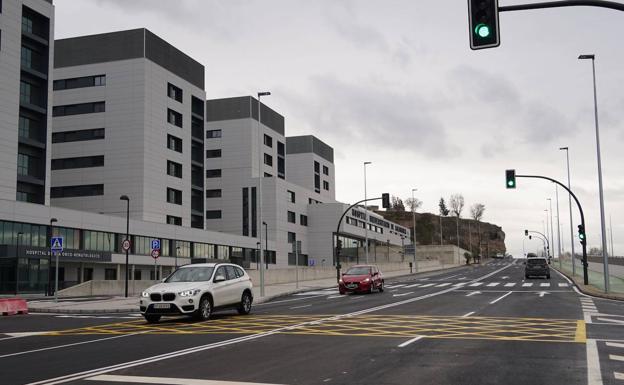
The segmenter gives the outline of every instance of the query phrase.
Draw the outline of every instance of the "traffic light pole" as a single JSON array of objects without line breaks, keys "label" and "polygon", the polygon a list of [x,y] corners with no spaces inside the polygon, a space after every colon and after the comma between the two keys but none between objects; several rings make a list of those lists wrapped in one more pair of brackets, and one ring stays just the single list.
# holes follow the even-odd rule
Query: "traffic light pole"
[{"label": "traffic light pole", "polygon": [[[374,200],[379,200],[383,197],[379,197],[377,198],[370,198],[358,201],[350,206],[344,211],[339,220],[337,226],[336,233],[336,238],[339,236],[341,223],[345,215],[354,207],[362,203]],[[336,246],[334,243],[334,237],[332,237],[332,247],[334,251],[334,256],[337,275],[337,281],[341,280],[340,279],[340,271],[341,267],[339,258],[339,254]]]},{"label": "traffic light pole", "polygon": [[[548,177],[535,175],[517,175],[516,173],[515,178],[527,178],[542,179],[550,181],[557,184],[569,192],[570,196],[572,196],[576,203],[580,212],[581,222],[584,231],[586,231],[584,213],[581,205],[578,199],[574,193],[566,186],[560,182],[554,179]],[[585,239],[581,240],[583,260],[582,259],[584,280],[584,285],[588,285],[588,267],[586,245],[586,232],[585,234]],[[575,258],[574,254],[571,258]]]},{"label": "traffic light pole", "polygon": [[548,257],[550,254],[549,255],[550,250],[550,245],[548,240],[545,236],[545,235],[537,231],[531,231],[527,230],[527,233],[532,233],[541,235],[540,236],[539,238],[543,241],[547,251]]},{"label": "traffic light pole", "polygon": [[498,7],[499,12],[512,11],[526,10],[561,7],[578,6],[590,6],[608,8],[621,11],[624,11],[624,4],[611,1],[597,0],[567,0],[565,1],[546,2],[527,4],[522,4],[507,6],[502,6]]}]

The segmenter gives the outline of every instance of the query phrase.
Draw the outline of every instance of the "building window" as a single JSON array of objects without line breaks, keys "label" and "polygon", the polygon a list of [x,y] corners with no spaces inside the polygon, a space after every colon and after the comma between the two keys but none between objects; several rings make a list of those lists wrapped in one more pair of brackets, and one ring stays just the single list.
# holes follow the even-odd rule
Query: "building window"
[{"label": "building window", "polygon": [[221,219],[222,217],[222,211],[220,210],[207,210],[206,213],[206,219]]},{"label": "building window", "polygon": [[308,219],[307,215],[300,214],[300,224],[303,226],[308,226]]},{"label": "building window", "polygon": [[320,173],[320,166],[319,162],[315,161],[314,162],[314,172],[316,173]]},{"label": "building window", "polygon": [[314,178],[315,192],[320,193],[320,175],[318,174],[316,174]]},{"label": "building window", "polygon": [[323,189],[328,191],[329,189],[329,182],[327,181],[323,181]]},{"label": "building window", "polygon": [[82,157],[66,158],[52,159],[51,164],[51,169],[53,170],[74,169],[79,168],[102,167],[104,166],[104,154],[99,156],[92,156]]},{"label": "building window", "polygon": [[178,178],[182,178],[182,164],[181,164],[168,160],[167,163],[167,174]]},{"label": "building window", "polygon": [[18,153],[17,170],[17,174],[20,175],[25,175],[23,176],[29,175],[30,156],[26,155],[27,154]]},{"label": "building window", "polygon": [[53,90],[60,90],[81,88],[99,86],[106,86],[106,75],[97,75],[95,76],[90,76],[74,78],[54,80],[53,85]]},{"label": "building window", "polygon": [[182,191],[171,188],[167,188],[167,202],[169,203],[181,205],[182,203]]},{"label": "building window", "polygon": [[136,280],[141,280],[142,278],[142,274],[141,276],[142,271],[138,269],[135,269],[134,272],[133,279]]},{"label": "building window", "polygon": [[61,198],[76,197],[95,196],[99,196],[104,195],[104,184],[94,184],[92,185],[79,185],[69,186],[51,187],[51,198]]},{"label": "building window", "polygon": [[288,202],[293,203],[295,203],[296,199],[295,198],[295,192],[288,190],[287,191]]},{"label": "building window", "polygon": [[206,137],[207,139],[216,138],[221,138],[222,136],[222,130],[218,129],[216,130],[210,130],[206,131]]},{"label": "building window", "polygon": [[269,147],[272,148],[273,146],[273,141],[272,137],[268,136],[269,135],[264,134],[264,144]]},{"label": "building window", "polygon": [[171,109],[167,109],[167,122],[171,124],[177,126],[181,128],[183,127],[183,121],[182,114],[179,113]]},{"label": "building window", "polygon": [[325,175],[329,175],[329,168],[327,166],[323,165],[323,174]]},{"label": "building window", "polygon": [[33,69],[32,62],[33,51],[29,48],[22,46],[21,49],[21,65],[26,68]]},{"label": "building window", "polygon": [[182,226],[182,218],[180,217],[175,216],[167,215],[166,220],[167,224],[173,225]]},{"label": "building window", "polygon": [[167,148],[175,151],[181,153],[183,152],[182,147],[182,139],[176,137],[172,135],[168,134],[167,137]]},{"label": "building window", "polygon": [[209,189],[211,190],[206,190],[206,198],[217,198],[222,196],[222,190],[220,189]]},{"label": "building window", "polygon": [[106,268],[105,271],[105,280],[116,280],[117,278],[117,270],[113,268]]},{"label": "building window", "polygon": [[22,32],[24,32],[32,34],[33,32],[33,20],[25,16],[22,16]]},{"label": "building window", "polygon": [[291,211],[287,211],[287,221],[290,223],[296,223],[296,215],[295,213]]},{"label": "building window", "polygon": [[243,236],[249,236],[249,188],[245,187],[242,190],[242,232]]},{"label": "building window", "polygon": [[182,89],[181,89],[170,83],[168,83],[168,90],[167,92],[169,97],[181,103],[182,103],[183,99],[183,94]]},{"label": "building window", "polygon": [[285,156],[285,144],[279,141],[277,143],[277,154],[283,156]]},{"label": "building window", "polygon": [[53,106],[53,115],[54,117],[74,115],[105,112],[105,102],[97,102],[76,104],[59,106]]},{"label": "building window", "polygon": [[273,176],[272,174],[265,172],[264,175],[264,177],[269,177],[269,178]]},{"label": "building window", "polygon": [[285,158],[280,156],[278,156],[278,177],[282,179],[285,179]]},{"label": "building window", "polygon": [[214,158],[219,158],[222,156],[222,152],[221,149],[214,149],[212,150],[206,150],[206,157],[207,159]]},{"label": "building window", "polygon": [[293,232],[288,232],[288,243],[291,244],[295,243],[296,239],[296,234]]},{"label": "building window", "polygon": [[273,164],[273,159],[271,155],[265,153],[264,156],[264,164],[270,166],[274,165]]},{"label": "building window", "polygon": [[94,129],[90,129],[70,131],[52,133],[52,143],[60,143],[82,141],[96,140],[105,138],[105,128],[98,128]]},{"label": "building window", "polygon": [[218,178],[222,176],[222,170],[220,169],[207,169],[206,172],[206,178]]},{"label": "building window", "polygon": [[34,86],[29,83],[22,81],[20,83],[20,100],[22,103],[26,103],[30,104],[31,103],[32,93]]}]

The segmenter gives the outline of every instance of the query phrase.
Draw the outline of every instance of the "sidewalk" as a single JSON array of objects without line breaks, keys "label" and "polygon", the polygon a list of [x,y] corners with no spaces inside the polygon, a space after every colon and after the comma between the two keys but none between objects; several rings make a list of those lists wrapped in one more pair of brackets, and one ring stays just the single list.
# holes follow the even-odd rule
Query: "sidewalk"
[{"label": "sidewalk", "polygon": [[[61,298],[56,304],[53,299],[49,297],[41,297],[28,299],[29,312],[34,313],[53,313],[76,314],[111,313],[118,313],[139,312],[138,304],[139,298],[135,296],[126,298],[124,297],[113,297],[99,296],[97,297],[87,297]],[[254,286],[254,303],[258,304],[295,293],[329,288],[336,287],[336,277],[331,278],[299,282],[298,288],[295,282],[280,284],[269,285],[265,286],[265,296],[260,298],[260,288],[258,285]],[[396,272],[384,274],[385,278],[414,275],[404,272]],[[461,266],[448,266],[441,269],[415,273],[421,275],[442,270],[450,270]]]},{"label": "sidewalk", "polygon": [[[612,269],[609,275],[610,289],[609,293],[604,293],[604,274],[602,270],[602,265],[594,263],[588,263],[588,275],[589,285],[583,285],[583,271],[580,260],[577,260],[576,269],[576,275],[572,276],[572,266],[569,260],[561,260],[561,270],[559,267],[559,261],[553,261],[551,265],[569,278],[574,281],[577,287],[583,292],[590,295],[611,299],[624,300],[624,277],[620,276],[621,272],[617,269]],[[621,266],[617,266],[619,269]]]}]

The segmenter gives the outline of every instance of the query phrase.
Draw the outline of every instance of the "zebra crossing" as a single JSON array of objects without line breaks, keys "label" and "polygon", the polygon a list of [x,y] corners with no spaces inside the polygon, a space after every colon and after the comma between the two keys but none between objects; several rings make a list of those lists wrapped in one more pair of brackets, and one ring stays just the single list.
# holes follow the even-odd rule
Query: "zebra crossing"
[{"label": "zebra crossing", "polygon": [[531,282],[498,282],[476,282],[468,284],[464,282],[458,283],[450,282],[428,283],[400,284],[396,284],[386,285],[385,287],[389,289],[402,288],[408,289],[409,288],[429,288],[460,287],[464,286],[471,287],[481,287],[479,286],[490,288],[503,287],[507,288],[520,287],[531,288],[529,287],[544,288],[564,288],[569,287],[569,283]]}]

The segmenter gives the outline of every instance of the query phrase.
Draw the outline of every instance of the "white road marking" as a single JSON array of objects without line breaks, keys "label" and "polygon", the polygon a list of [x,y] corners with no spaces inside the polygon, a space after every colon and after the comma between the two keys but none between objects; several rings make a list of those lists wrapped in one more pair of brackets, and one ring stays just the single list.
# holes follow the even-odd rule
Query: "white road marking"
[{"label": "white road marking", "polygon": [[303,292],[293,294],[296,296],[317,296],[322,295],[337,294],[338,292],[339,291],[334,289],[330,291],[328,290],[319,290]]},{"label": "white road marking", "polygon": [[524,283],[523,282],[522,287],[529,287],[533,286],[533,283]]},{"label": "white road marking", "polygon": [[479,291],[473,291],[469,293],[465,296],[471,296],[481,294],[481,292]]},{"label": "white road marking", "polygon": [[312,306],[311,304],[307,304],[309,305],[304,305],[292,307],[289,309],[297,309],[304,308]]},{"label": "white road marking", "polygon": [[483,282],[478,282],[474,283],[467,286],[474,287],[475,287],[483,285]]},{"label": "white road marking", "polygon": [[567,287],[569,286],[568,283],[558,283],[558,286],[561,287]]},{"label": "white road marking", "polygon": [[363,296],[353,296],[349,298],[351,299],[349,300],[353,300],[362,299],[365,297]]},{"label": "white road marking", "polygon": [[503,286],[508,287],[512,287],[516,285],[516,283],[507,283]]},{"label": "white road marking", "polygon": [[35,332],[25,332],[7,333],[3,333],[13,338],[26,337],[31,336],[35,336],[49,333],[49,331],[39,331]]},{"label": "white road marking", "polygon": [[619,324],[620,325],[624,325],[624,321],[615,319],[599,317],[598,316],[597,320],[604,321],[611,323]]},{"label": "white road marking", "polygon": [[544,297],[544,295],[549,294],[549,293],[545,291],[541,291],[538,293],[539,297]]},{"label": "white road marking", "polygon": [[471,312],[470,312],[460,317],[463,317],[461,318],[468,317],[476,312],[473,312],[475,311]]},{"label": "white road marking", "polygon": [[[314,324],[319,324],[323,322],[339,320],[345,318],[374,312],[407,304],[445,294],[456,290],[456,288],[452,287],[424,295],[400,301],[365,309],[358,311],[321,319],[314,321],[308,321],[293,325],[279,328],[256,334],[238,337],[218,342],[201,345],[132,361],[127,361],[122,363],[79,372],[39,381],[27,384],[28,385],[53,385],[81,380],[90,377],[115,371],[144,365],[190,354],[214,349],[225,346],[251,341]],[[476,279],[474,281],[485,279],[499,273],[512,265],[508,265]]]},{"label": "white road marking", "polygon": [[429,287],[435,285],[432,283],[428,284],[426,284],[421,286],[421,288]]},{"label": "white road marking", "polygon": [[393,297],[399,297],[409,295],[415,293],[413,292],[408,292],[404,293],[398,294],[393,294]]},{"label": "white road marking", "polygon": [[493,282],[486,285],[488,287],[494,287],[499,285],[499,282]]},{"label": "white road marking", "polygon": [[135,383],[148,384],[184,385],[278,385],[276,384],[240,382],[206,380],[200,379],[176,378],[153,377],[137,376],[115,375],[100,375],[88,378],[84,380],[107,382]]},{"label": "white road marking", "polygon": [[405,288],[411,288],[416,287],[422,284],[418,283],[417,284],[413,284],[405,286]]},{"label": "white road marking", "polygon": [[587,369],[588,379],[588,385],[601,385],[603,384],[601,375],[599,358],[598,353],[596,341],[592,339],[587,339],[586,344]]},{"label": "white road marking", "polygon": [[143,332],[131,333],[133,334],[120,335],[93,340],[85,341],[74,343],[43,348],[19,352],[10,354],[0,355],[0,358],[4,358],[9,357],[22,355],[32,353],[50,350],[79,345],[93,343],[108,340],[116,339],[136,335],[148,333],[150,331],[141,331]]},{"label": "white road marking", "polygon": [[417,341],[423,338],[423,336],[420,336],[416,337],[404,342],[397,346],[401,348],[407,346],[412,343]]},{"label": "white road marking", "polygon": [[463,286],[467,284],[464,282],[460,282],[462,283],[458,283],[453,285],[454,287],[458,287],[458,288]]},{"label": "white road marking", "polygon": [[405,284],[399,284],[397,285],[386,285],[386,288],[391,288],[389,289],[396,288],[397,288],[405,286]]},{"label": "white road marking", "polygon": [[436,287],[443,287],[451,285],[451,283],[444,283],[440,284],[435,286]]},{"label": "white road marking", "polygon": [[624,373],[614,372],[614,375],[615,379],[620,380],[624,380]]},{"label": "white road marking", "polygon": [[542,283],[541,282],[540,287],[550,287],[550,283]]},{"label": "white road marking", "polygon": [[606,346],[620,348],[624,348],[624,344],[620,343],[610,342],[606,342]]},{"label": "white road marking", "polygon": [[331,296],[328,296],[327,299],[343,298],[346,298],[346,295],[335,295]]},{"label": "white road marking", "polygon": [[624,361],[624,356],[618,355],[616,355],[610,354],[609,357],[611,360]]},{"label": "white road marking", "polygon": [[500,297],[490,302],[490,304],[494,304],[499,301],[501,300],[512,293],[510,290],[509,292],[508,292]]}]

